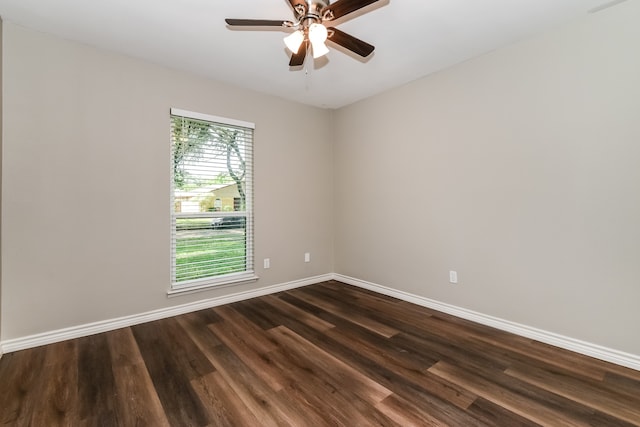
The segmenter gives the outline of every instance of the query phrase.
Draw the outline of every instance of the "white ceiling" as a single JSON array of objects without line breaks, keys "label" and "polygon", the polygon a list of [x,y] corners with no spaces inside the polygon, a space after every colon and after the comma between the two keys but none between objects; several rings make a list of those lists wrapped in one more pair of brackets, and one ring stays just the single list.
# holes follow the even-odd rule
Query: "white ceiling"
[{"label": "white ceiling", "polygon": [[241,18],[293,20],[288,0],[0,0],[0,15],[4,20],[37,30],[206,76],[210,78],[319,107],[337,108],[416,79],[481,54],[577,18],[602,5],[617,4],[619,0],[383,0],[334,22],[338,28],[375,46],[375,51],[366,61],[330,45],[331,53],[315,63],[308,57],[302,70],[293,70],[288,67],[289,55],[282,41],[286,33],[278,29],[241,31],[228,29],[223,18]]}]

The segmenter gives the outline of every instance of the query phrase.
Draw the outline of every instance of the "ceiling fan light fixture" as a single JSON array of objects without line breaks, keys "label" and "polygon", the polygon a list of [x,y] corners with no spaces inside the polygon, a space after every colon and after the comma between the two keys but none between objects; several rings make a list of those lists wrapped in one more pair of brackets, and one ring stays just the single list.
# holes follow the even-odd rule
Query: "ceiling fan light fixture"
[{"label": "ceiling fan light fixture", "polygon": [[364,8],[381,0],[317,0],[288,0],[293,10],[294,20],[252,19],[244,19],[226,18],[225,21],[229,27],[275,27],[292,32],[284,37],[284,42],[288,50],[292,52],[289,63],[289,67],[299,67],[304,64],[307,54],[311,53],[314,60],[328,53],[329,49],[325,43],[328,38],[335,44],[363,58],[367,58],[374,51],[374,46],[335,28],[333,22]]},{"label": "ceiling fan light fixture", "polygon": [[290,51],[294,53],[298,53],[298,51],[304,39],[304,35],[301,30],[297,30],[284,38],[284,42],[287,47]]}]

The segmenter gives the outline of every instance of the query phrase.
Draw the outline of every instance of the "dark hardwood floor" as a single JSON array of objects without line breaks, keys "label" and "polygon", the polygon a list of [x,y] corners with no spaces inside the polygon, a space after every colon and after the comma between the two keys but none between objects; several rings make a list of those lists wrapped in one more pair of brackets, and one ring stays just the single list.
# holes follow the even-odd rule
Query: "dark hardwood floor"
[{"label": "dark hardwood floor", "polygon": [[0,360],[0,423],[13,426],[379,426],[640,426],[640,373],[337,282],[333,281],[83,338],[8,354]]}]

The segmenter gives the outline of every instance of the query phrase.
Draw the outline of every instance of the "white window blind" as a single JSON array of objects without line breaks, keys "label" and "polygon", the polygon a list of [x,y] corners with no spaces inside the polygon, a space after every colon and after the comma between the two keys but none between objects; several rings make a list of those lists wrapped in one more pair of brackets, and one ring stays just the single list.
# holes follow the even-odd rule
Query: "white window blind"
[{"label": "white window blind", "polygon": [[253,124],[180,110],[172,109],[171,114],[171,247],[171,273],[172,291],[182,291],[255,279],[253,272],[253,193],[252,168]]}]

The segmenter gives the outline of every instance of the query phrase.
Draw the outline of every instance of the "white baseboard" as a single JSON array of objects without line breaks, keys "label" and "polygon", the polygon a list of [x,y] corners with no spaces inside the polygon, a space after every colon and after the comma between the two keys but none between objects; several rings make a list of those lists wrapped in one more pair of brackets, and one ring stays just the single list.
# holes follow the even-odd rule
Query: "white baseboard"
[{"label": "white baseboard", "polygon": [[248,291],[239,292],[228,295],[198,301],[118,318],[81,325],[3,341],[0,344],[0,354],[12,352],[77,338],[83,337],[152,321],[226,304],[297,288],[333,279],[334,274],[327,274],[279,284],[268,286]]},{"label": "white baseboard", "polygon": [[335,280],[393,297],[412,303],[502,330],[602,360],[640,371],[640,356],[623,352],[498,318],[373,283],[343,275],[331,273],[256,289],[165,308],[138,314],[61,329],[0,342],[0,358],[2,354],[109,331],[226,304],[297,288],[329,280]]},{"label": "white baseboard", "polygon": [[505,331],[588,356],[640,371],[640,356],[608,348],[524,325],[480,313],[391,288],[354,278],[338,274],[334,274],[332,279],[396,298],[458,317]]}]

